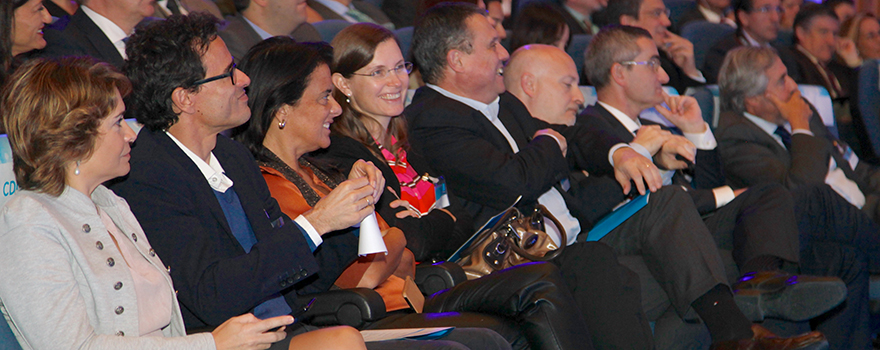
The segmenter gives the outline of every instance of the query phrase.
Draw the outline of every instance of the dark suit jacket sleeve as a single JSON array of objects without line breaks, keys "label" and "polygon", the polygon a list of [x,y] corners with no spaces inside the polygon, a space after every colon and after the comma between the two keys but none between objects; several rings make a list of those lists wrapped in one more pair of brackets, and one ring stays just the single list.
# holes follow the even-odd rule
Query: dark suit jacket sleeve
[{"label": "dark suit jacket sleeve", "polygon": [[[569,171],[568,163],[555,140],[549,136],[538,137],[525,144],[519,145],[519,153],[513,153],[504,137],[480,112],[443,96],[423,86],[406,112],[410,129],[410,140],[414,149],[424,155],[426,160],[438,174],[445,176],[450,188],[455,190],[457,196],[492,208],[501,209],[510,206],[519,195],[523,196],[522,202],[531,203],[565,177]],[[530,136],[537,130],[524,130]],[[420,98],[419,94],[432,96]]]},{"label": "dark suit jacket sleeve", "polygon": [[[428,215],[418,218],[409,217],[401,219],[394,216],[404,208],[391,208],[390,203],[397,199],[391,191],[385,190],[376,206],[377,213],[391,226],[399,228],[403,231],[407,241],[407,246],[413,253],[417,261],[423,261],[434,256],[447,257],[465,241],[471,234],[473,224],[464,210],[459,205],[452,205],[448,208],[456,217],[461,222],[455,221],[447,214],[438,210],[431,211]],[[355,162],[360,159],[371,162],[381,170],[386,181],[386,186],[392,188],[397,194],[401,191],[399,182],[395,174],[385,161],[374,156],[367,147],[352,138],[334,135],[331,139],[331,147],[313,154],[318,158],[330,162],[344,172],[348,173]],[[408,158],[412,166],[413,152],[408,152]],[[415,168],[419,174],[426,173],[420,169]]]},{"label": "dark suit jacket sleeve", "polygon": [[[175,157],[169,154],[170,148],[156,145],[153,133],[142,129],[137,145],[132,152],[131,172],[128,178],[112,187],[115,192],[126,199],[161,258],[168,265],[182,307],[206,325],[217,326],[231,317],[245,313],[274,294],[281,293],[318,271],[318,266],[301,231],[290,219],[283,215],[268,190],[252,159],[245,149],[231,150],[235,157],[224,159],[217,155],[227,172],[239,171],[247,177],[234,179],[234,187],[250,220],[258,241],[247,255],[238,242],[230,233],[221,209],[219,217],[208,208],[219,206],[207,182],[198,170],[176,161],[186,156],[178,149],[179,155]],[[285,225],[273,229],[271,221],[283,217]],[[199,324],[195,320],[187,319],[187,327]]]},{"label": "dark suit jacket sleeve", "polygon": [[822,184],[827,174],[830,155],[830,143],[822,138],[801,134],[792,135],[792,143],[791,152],[787,151],[772,138],[744,117],[730,112],[724,112],[721,117],[722,121],[718,130],[719,147],[726,175],[732,186],[740,188],[763,183],[780,183],[791,189],[804,184]]}]

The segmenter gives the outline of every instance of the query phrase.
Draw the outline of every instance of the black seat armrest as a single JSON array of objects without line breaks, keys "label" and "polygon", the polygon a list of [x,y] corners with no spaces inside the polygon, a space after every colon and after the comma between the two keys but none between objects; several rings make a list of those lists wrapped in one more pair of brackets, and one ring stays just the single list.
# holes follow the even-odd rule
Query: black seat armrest
[{"label": "black seat armrest", "polygon": [[431,295],[439,291],[451,288],[460,283],[468,279],[462,268],[458,264],[447,262],[440,262],[432,264],[419,264],[416,269],[415,277],[414,281],[425,296]]},{"label": "black seat armrest", "polygon": [[[312,298],[316,299],[307,312],[299,315],[300,320],[309,324],[317,326],[347,325],[357,328],[362,327],[365,323],[378,320],[386,316],[386,307],[380,295],[372,289],[364,288],[334,290],[320,293],[303,295],[298,297],[299,305],[308,305]],[[293,314],[298,314],[296,309]]]}]

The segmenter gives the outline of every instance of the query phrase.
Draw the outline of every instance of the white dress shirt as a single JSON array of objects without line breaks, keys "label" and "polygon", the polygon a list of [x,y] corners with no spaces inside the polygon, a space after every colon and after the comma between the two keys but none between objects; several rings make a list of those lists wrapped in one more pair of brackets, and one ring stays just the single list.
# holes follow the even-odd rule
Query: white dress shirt
[{"label": "white dress shirt", "polygon": [[[828,169],[829,169],[824,182],[827,184],[850,203],[859,208],[863,207],[865,203],[865,197],[855,182],[847,178],[843,170],[838,167],[834,158],[830,157]],[[784,148],[785,147],[780,136],[775,133],[777,125],[747,112],[743,115],[775,140]],[[790,124],[786,123],[783,127],[793,135],[796,134],[815,135],[809,130],[799,129],[791,130]],[[859,162],[858,157],[853,153],[848,160],[853,170]]]},{"label": "white dress shirt", "polygon": [[99,14],[83,4],[80,8],[81,8],[86,15],[93,21],[106,36],[124,59],[128,59],[125,50],[125,44],[124,39],[128,37],[131,33],[127,33],[116,24],[109,19]]},{"label": "white dress shirt", "polygon": [[[692,142],[698,150],[714,150],[717,146],[717,142],[711,130],[704,121],[706,131],[702,133],[683,133],[685,138]],[[618,109],[598,100],[599,105],[605,107],[634,137],[641,124],[639,119],[634,120]],[[735,198],[735,194],[731,187],[726,185],[713,189],[717,209],[724,206]],[[664,185],[671,185],[675,171],[664,170],[660,170]],[[646,149],[640,145],[634,143],[633,149],[649,159],[653,159]]]},{"label": "white dress shirt", "polygon": [[[565,229],[567,240],[566,245],[570,245],[576,241],[577,237],[581,230],[578,220],[572,216],[566,204],[562,195],[554,186],[538,198],[538,203],[544,205],[551,214],[556,217]],[[515,141],[498,117],[500,107],[499,103],[500,97],[488,104],[454,94],[438,86],[431,84],[427,84],[428,87],[449,98],[460,102],[482,113],[496,128],[505,138],[508,142],[514,153],[518,153],[519,149]],[[546,225],[546,233],[559,244],[561,236],[555,229],[554,225]],[[558,144],[560,141],[554,137]]]}]

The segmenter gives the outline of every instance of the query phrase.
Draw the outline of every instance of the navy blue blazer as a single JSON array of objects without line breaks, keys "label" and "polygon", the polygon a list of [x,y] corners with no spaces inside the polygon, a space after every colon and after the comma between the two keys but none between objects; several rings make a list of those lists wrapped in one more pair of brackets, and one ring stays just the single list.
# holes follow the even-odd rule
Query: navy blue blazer
[{"label": "navy blue blazer", "polygon": [[157,252],[169,267],[182,309],[187,328],[217,326],[231,317],[251,311],[255,306],[281,292],[293,310],[297,308],[295,295],[327,290],[345,266],[356,258],[357,240],[350,234],[327,238],[313,255],[301,229],[282,212],[269,190],[250,152],[240,144],[219,134],[213,152],[232,182],[258,241],[247,254],[231,232],[225,216],[211,188],[194,162],[163,132],[142,129],[131,152],[131,173],[110,187],[119,195],[126,199]]}]

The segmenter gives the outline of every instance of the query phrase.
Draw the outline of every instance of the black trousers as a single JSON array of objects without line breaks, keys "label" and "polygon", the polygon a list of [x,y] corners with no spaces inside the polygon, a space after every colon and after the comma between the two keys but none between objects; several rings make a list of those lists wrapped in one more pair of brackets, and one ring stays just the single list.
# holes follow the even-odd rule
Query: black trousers
[{"label": "black trousers", "polygon": [[713,212],[703,220],[716,242],[717,248],[731,251],[735,262],[741,268],[747,261],[760,256],[774,256],[796,264],[800,259],[799,235],[792,197],[789,191],[779,184],[765,184],[751,187],[726,205]]},{"label": "black trousers", "polygon": [[[642,279],[655,279],[665,293],[654,293],[650,295],[642,294],[642,309],[647,310],[665,310],[670,303],[681,318],[686,315],[692,302],[719,284],[728,285],[724,267],[712,236],[697,211],[690,196],[680,186],[665,186],[651,194],[647,205],[600,240],[611,247],[624,265],[630,264],[633,256],[639,257],[647,268],[648,275],[643,273],[638,276]],[[636,266],[631,266],[633,271],[646,271]]]},{"label": "black trousers", "polygon": [[825,184],[820,185],[801,186],[792,192],[800,235],[801,254],[800,273],[808,274],[840,277],[846,284],[848,293],[845,301],[842,305],[819,318],[812,321],[814,327],[825,334],[832,349],[871,349],[871,339],[868,309],[868,275],[880,273],[880,227],[863,211],[851,205]]},{"label": "black trousers", "polygon": [[576,302],[559,272],[553,264],[543,263],[529,263],[503,270],[478,279],[464,282],[450,289],[436,293],[426,299],[423,314],[395,315],[372,324],[367,328],[389,328],[443,326],[484,327],[495,330],[509,341],[514,349],[592,349],[590,333],[581,313],[574,306]]}]

